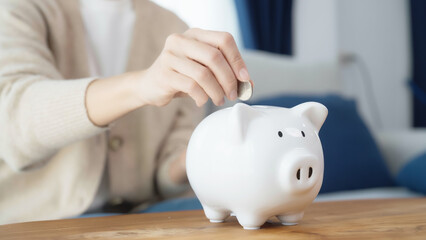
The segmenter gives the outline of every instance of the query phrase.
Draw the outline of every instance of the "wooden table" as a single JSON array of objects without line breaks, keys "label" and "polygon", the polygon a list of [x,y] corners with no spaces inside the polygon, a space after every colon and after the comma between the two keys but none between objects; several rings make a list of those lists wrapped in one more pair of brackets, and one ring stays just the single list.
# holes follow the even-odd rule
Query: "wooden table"
[{"label": "wooden table", "polygon": [[225,223],[210,223],[205,217],[202,211],[190,211],[144,214],[139,214],[92,218],[33,222],[5,225],[0,226],[0,240],[20,239],[121,239],[245,239],[347,239],[426,239],[426,198],[411,199],[369,200],[313,203],[307,210],[304,218],[298,226],[283,226],[278,223],[267,223],[259,230],[243,230],[234,217],[230,217]]}]

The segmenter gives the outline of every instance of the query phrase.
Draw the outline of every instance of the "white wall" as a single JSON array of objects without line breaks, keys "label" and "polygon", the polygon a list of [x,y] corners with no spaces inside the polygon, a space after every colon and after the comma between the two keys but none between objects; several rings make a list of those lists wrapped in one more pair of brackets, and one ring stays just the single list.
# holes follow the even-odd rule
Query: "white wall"
[{"label": "white wall", "polygon": [[293,14],[293,25],[294,56],[300,60],[309,62],[322,61],[336,61],[338,53],[337,44],[338,39],[337,26],[336,0],[295,0]]},{"label": "white wall", "polygon": [[[407,84],[410,73],[410,42],[408,0],[337,0],[337,6],[338,42],[339,52],[354,53],[364,60],[369,70],[373,83],[373,91],[379,106],[380,115],[382,120],[384,129],[407,128],[411,125],[411,96]],[[367,101],[363,85],[359,73],[355,67],[346,66],[342,70],[342,76],[348,93],[358,97],[362,113],[366,116],[371,126],[379,127],[371,116],[371,103]]]},{"label": "white wall", "polygon": [[238,46],[242,47],[242,42],[241,37],[235,5],[233,0],[161,0],[150,0],[163,7],[171,10],[191,27],[213,30],[230,32],[233,36]]},{"label": "white wall", "polygon": [[365,63],[371,77],[373,87],[372,92],[377,103],[381,124],[374,117],[375,108],[366,94],[364,80],[356,64],[340,64],[340,75],[344,93],[357,99],[360,112],[371,128],[396,129],[407,128],[411,126],[411,96],[406,82],[410,76],[410,42],[408,0],[295,0],[294,19],[295,28],[294,33],[295,57],[304,61],[329,61],[338,60],[341,54],[354,54],[360,57]]}]

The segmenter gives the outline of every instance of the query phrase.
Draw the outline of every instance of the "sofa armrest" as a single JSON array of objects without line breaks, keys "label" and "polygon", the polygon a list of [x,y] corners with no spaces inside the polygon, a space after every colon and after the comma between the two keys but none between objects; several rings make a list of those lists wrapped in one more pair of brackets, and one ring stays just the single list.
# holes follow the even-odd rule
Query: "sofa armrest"
[{"label": "sofa armrest", "polygon": [[378,145],[382,153],[388,167],[391,173],[395,176],[404,165],[414,157],[420,154],[426,150],[426,128],[416,128],[418,129],[400,130],[390,131],[376,132],[375,137]]}]

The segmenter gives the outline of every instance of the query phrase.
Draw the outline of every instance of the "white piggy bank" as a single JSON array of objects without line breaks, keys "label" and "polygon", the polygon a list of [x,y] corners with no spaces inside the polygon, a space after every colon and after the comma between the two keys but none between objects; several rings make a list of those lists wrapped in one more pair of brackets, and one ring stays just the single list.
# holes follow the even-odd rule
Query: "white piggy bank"
[{"label": "white piggy bank", "polygon": [[186,162],[188,179],[195,193],[202,204],[206,217],[212,222],[223,222],[231,213],[236,216],[240,224],[246,229],[259,229],[267,219],[276,215],[283,225],[295,225],[303,216],[305,208],[312,203],[319,191],[322,183],[324,166],[322,148],[318,133],[328,114],[327,108],[321,104],[314,102],[306,102],[290,109],[270,106],[249,106],[245,104],[239,103],[232,107],[215,112],[204,119],[196,128],[189,142]]}]

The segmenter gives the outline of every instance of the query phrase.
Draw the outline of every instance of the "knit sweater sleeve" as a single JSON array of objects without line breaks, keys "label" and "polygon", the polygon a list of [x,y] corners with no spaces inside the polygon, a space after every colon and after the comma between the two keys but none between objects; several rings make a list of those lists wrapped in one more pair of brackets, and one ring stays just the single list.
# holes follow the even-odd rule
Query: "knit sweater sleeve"
[{"label": "knit sweater sleeve", "polygon": [[8,1],[0,0],[0,160],[4,161],[13,169],[17,171],[29,169],[43,164],[61,148],[75,141],[89,137],[101,132],[103,128],[97,127],[89,120],[85,105],[85,96],[87,88],[93,78],[69,80],[65,81],[55,66],[55,60],[48,46],[47,37],[47,30],[42,16],[35,7],[22,1]]}]

